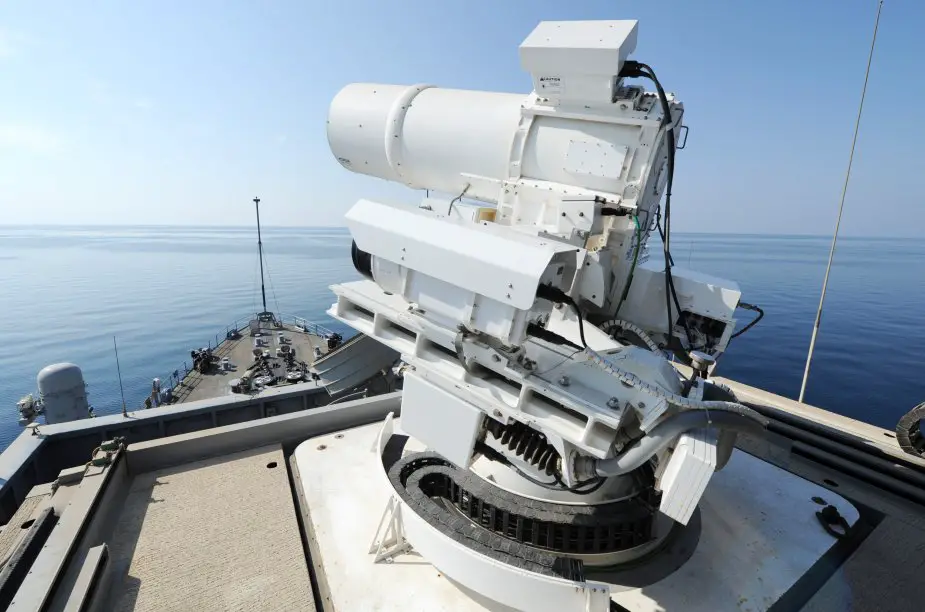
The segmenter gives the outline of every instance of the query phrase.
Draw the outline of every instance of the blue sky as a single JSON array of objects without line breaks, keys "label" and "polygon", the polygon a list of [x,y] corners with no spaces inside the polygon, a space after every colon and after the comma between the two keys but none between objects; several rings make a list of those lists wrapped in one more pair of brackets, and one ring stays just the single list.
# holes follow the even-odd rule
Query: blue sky
[{"label": "blue sky", "polygon": [[[678,155],[672,223],[675,230],[765,233],[831,233],[847,158],[877,0],[676,2],[440,1],[246,2],[173,1],[5,3],[0,8],[0,224],[251,224],[250,198],[260,194],[268,225],[341,225],[342,214],[360,196],[415,202],[419,196],[403,188],[346,172],[331,158],[324,133],[328,101],[348,82],[429,83],[447,87],[529,92],[529,76],[520,69],[516,45],[543,19],[640,19],[636,58],[653,65],[665,86],[684,100],[690,132],[688,147]],[[920,62],[925,55],[925,2],[890,0],[885,5],[843,227],[846,235],[919,235],[925,225],[925,183],[921,180],[925,132],[916,103],[925,98]]]}]

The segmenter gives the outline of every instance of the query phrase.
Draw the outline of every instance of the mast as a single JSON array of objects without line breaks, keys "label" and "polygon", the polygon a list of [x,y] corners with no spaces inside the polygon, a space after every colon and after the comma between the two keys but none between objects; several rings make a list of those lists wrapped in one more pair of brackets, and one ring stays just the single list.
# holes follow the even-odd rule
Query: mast
[{"label": "mast", "polygon": [[875,46],[883,2],[879,0],[873,33],[861,95],[851,148],[833,235],[823,282],[819,304],[814,323],[798,400],[801,404],[804,399],[813,355],[817,337],[819,331],[829,276],[836,248],[837,240],[849,182],[862,114]]},{"label": "mast", "polygon": [[267,312],[266,296],[265,292],[263,259],[259,212],[259,204],[260,200],[258,196],[253,199],[255,204],[257,221],[258,239],[258,248],[260,265],[261,285],[263,312]]}]

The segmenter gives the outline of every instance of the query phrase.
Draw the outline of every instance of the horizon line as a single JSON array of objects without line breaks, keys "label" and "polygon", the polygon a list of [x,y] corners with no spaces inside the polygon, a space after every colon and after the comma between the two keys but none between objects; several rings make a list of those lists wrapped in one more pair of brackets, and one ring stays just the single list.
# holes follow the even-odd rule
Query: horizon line
[{"label": "horizon line", "polygon": [[[156,229],[191,230],[253,230],[255,225],[204,225],[136,224],[20,224],[0,223],[0,228],[17,230],[32,229]],[[754,232],[740,231],[723,231],[719,232],[689,231],[676,230],[673,235],[731,236],[756,237],[824,238],[831,239],[831,234]],[[308,229],[347,230],[347,226],[337,225],[317,225],[313,226],[295,225],[263,225],[263,229],[278,230],[304,230]],[[849,239],[915,239],[921,237],[909,235],[876,235],[854,234],[840,234],[838,238]]]}]

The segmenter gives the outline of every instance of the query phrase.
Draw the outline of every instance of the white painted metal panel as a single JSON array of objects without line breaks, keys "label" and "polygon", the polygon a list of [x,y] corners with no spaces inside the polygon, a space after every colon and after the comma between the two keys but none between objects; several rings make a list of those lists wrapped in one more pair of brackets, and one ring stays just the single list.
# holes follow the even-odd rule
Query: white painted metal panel
[{"label": "white painted metal panel", "polygon": [[[672,267],[672,275],[681,309],[726,322],[734,322],[734,313],[741,294],[737,283],[678,267]],[[664,264],[660,257],[637,266],[629,293],[620,311],[621,318],[626,318],[648,330],[664,331],[666,324],[665,301]]]},{"label": "white painted metal panel", "polygon": [[395,207],[367,200],[360,200],[347,213],[346,220],[356,243],[362,250],[438,279],[524,310],[530,309],[535,301],[537,285],[556,252],[575,249],[571,246],[522,235],[514,239],[489,231],[480,230],[482,226],[448,222],[418,209]]},{"label": "white painted metal panel", "polygon": [[624,61],[636,46],[636,21],[571,21],[567,22],[541,22],[520,46],[521,64],[532,76],[536,93],[553,104],[606,104],[612,101],[612,93],[617,81],[617,76]]},{"label": "white painted metal panel", "polygon": [[462,468],[468,468],[470,461],[483,414],[479,409],[456,396],[428,382],[411,372],[407,372],[404,377],[402,404],[402,424],[405,431]]},{"label": "white painted metal panel", "polygon": [[660,482],[662,493],[659,511],[678,522],[686,525],[690,519],[708,484],[715,470],[717,461],[716,454],[716,437],[714,431],[701,429],[682,434],[679,438],[671,455]]},{"label": "white painted metal panel", "polygon": [[521,44],[519,48],[522,67],[528,72],[535,74],[617,74],[623,62],[636,48],[637,20],[597,20],[593,21],[542,21]]},{"label": "white painted metal panel", "polygon": [[[522,167],[523,176],[568,186],[569,196],[578,187],[615,195],[622,198],[627,185],[639,180],[649,172],[649,156],[654,143],[650,141],[656,132],[647,132],[637,124],[619,124],[606,122],[598,115],[588,115],[580,119],[558,116],[535,117],[534,126],[523,154]],[[601,165],[608,165],[605,172],[579,171],[583,162],[586,169],[590,169],[593,157],[599,171]],[[597,143],[608,143],[612,151],[606,158],[598,150]],[[624,165],[631,154],[631,162],[624,173]],[[542,201],[538,195],[531,200]],[[583,146],[589,152],[581,152]]]},{"label": "white painted metal panel", "polygon": [[585,175],[613,179],[619,179],[629,150],[627,146],[604,142],[584,140],[572,140],[569,144],[566,156],[565,170],[576,175]]}]

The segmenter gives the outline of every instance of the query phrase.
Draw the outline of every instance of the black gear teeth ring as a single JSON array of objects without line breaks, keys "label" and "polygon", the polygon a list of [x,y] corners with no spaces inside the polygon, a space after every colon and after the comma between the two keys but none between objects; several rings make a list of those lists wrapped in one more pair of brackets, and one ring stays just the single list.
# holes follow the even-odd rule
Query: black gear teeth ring
[{"label": "black gear teeth ring", "polygon": [[500,489],[467,470],[460,470],[436,452],[422,452],[400,457],[406,437],[393,435],[385,449],[383,463],[391,483],[402,500],[418,515],[435,528],[469,548],[510,565],[541,574],[584,582],[584,563],[573,556],[613,553],[634,548],[653,540],[654,516],[659,501],[657,492],[650,489],[633,498],[595,505],[575,505],[536,500]]}]

